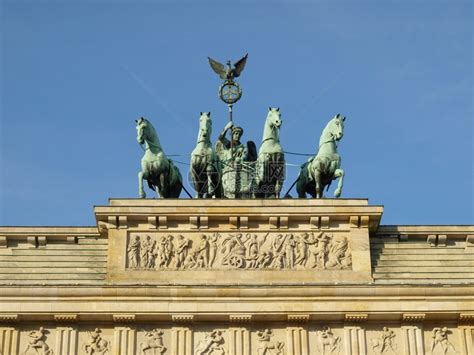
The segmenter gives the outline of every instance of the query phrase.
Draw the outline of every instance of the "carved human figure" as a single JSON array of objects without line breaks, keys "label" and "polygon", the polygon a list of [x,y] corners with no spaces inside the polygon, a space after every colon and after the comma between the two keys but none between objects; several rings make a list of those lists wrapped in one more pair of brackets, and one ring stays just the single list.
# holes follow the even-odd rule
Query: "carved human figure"
[{"label": "carved human figure", "polygon": [[53,355],[53,352],[46,343],[46,330],[42,327],[40,327],[39,330],[32,330],[26,334],[29,338],[28,343],[23,353],[23,354],[27,354],[30,350],[34,350],[36,355]]},{"label": "carved human figure", "polygon": [[183,263],[183,268],[186,269],[193,269],[197,267],[197,253],[195,252],[191,252],[189,253],[188,253]]},{"label": "carved human figure", "polygon": [[167,235],[169,236],[162,236],[159,241],[157,248],[157,253],[158,267],[161,268],[167,268],[171,260],[171,256],[173,248],[172,246],[172,242],[173,236],[171,235]]},{"label": "carved human figure", "polygon": [[383,330],[379,337],[375,339],[372,339],[372,348],[375,353],[380,355],[386,353],[390,352],[397,355],[397,348],[396,343],[394,343],[395,334],[393,330],[389,330],[387,327],[383,327]]},{"label": "carved human figure", "polygon": [[310,238],[310,234],[308,233],[304,233],[301,235],[297,236],[295,240],[296,244],[295,251],[295,265],[303,267],[306,264],[308,256],[308,244],[310,244],[311,243]]},{"label": "carved human figure", "polygon": [[349,248],[347,238],[343,237],[339,238],[332,237],[328,252],[328,259],[326,265],[328,267],[344,268],[350,261],[346,255],[346,251],[347,253]]},{"label": "carved human figure", "polygon": [[208,267],[209,263],[209,252],[210,246],[207,235],[202,235],[200,241],[199,245],[195,251],[197,266],[197,267],[201,268],[205,268]]},{"label": "carved human figure", "polygon": [[443,353],[444,354],[448,354],[447,353],[450,347],[454,352],[456,351],[454,346],[448,339],[448,334],[451,332],[445,327],[442,328],[435,328],[433,329],[432,340],[431,353],[435,353],[434,352],[435,349],[440,347]]},{"label": "carved human figure", "polygon": [[160,354],[160,355],[166,352],[166,348],[163,343],[163,331],[156,329],[152,329],[154,330],[144,333],[145,339],[140,345],[140,349],[141,355],[146,355],[146,350],[153,350],[153,355]]},{"label": "carved human figure", "polygon": [[287,236],[285,244],[286,267],[290,269],[293,269],[295,265],[295,254],[296,242],[294,237],[293,234],[291,234]]},{"label": "carved human figure", "polygon": [[282,353],[284,346],[284,342],[275,341],[271,341],[271,337],[273,337],[273,330],[266,329],[262,331],[257,331],[256,335],[259,342],[259,346],[257,349],[257,355],[278,355]]},{"label": "carved human figure", "polygon": [[191,246],[191,241],[187,238],[182,235],[179,235],[176,240],[175,252],[176,258],[175,260],[177,269],[184,267],[184,263],[188,254],[188,252]]},{"label": "carved human figure", "polygon": [[128,264],[130,268],[138,268],[140,264],[140,260],[141,246],[140,237],[135,235],[135,239],[129,243],[129,245],[127,249]]},{"label": "carved human figure", "polygon": [[259,245],[256,234],[250,235],[249,233],[247,241],[245,242],[246,250],[246,267],[249,268],[255,268],[257,267],[257,263],[259,256]]},{"label": "carved human figure", "polygon": [[225,355],[225,350],[223,346],[225,341],[220,330],[215,330],[210,333],[205,335],[205,338],[198,343],[196,349],[196,354],[199,355],[209,354],[210,355]]},{"label": "carved human figure", "polygon": [[329,240],[328,236],[324,235],[325,234],[321,234],[314,240],[314,244],[310,246],[310,252],[313,257],[313,264],[310,266],[313,268],[326,269],[326,262],[328,251],[328,246]]},{"label": "carved human figure", "polygon": [[219,239],[220,235],[220,234],[216,232],[209,238],[209,257],[208,268],[212,268],[213,265],[216,257],[217,251],[217,240]]},{"label": "carved human figure", "polygon": [[274,258],[272,264],[272,268],[277,269],[281,269],[284,267],[284,263],[285,251],[283,247],[285,243],[287,237],[280,234],[275,237],[275,238],[272,243],[272,254]]},{"label": "carved human figure", "polygon": [[271,265],[273,258],[273,256],[271,252],[270,251],[264,252],[261,252],[257,261],[257,268],[261,269],[269,267]]},{"label": "carved human figure", "polygon": [[173,242],[172,242],[174,238],[173,235],[168,235],[165,239],[165,253],[167,262],[166,263],[167,268],[170,264],[172,260],[174,253],[174,247]]},{"label": "carved human figure", "polygon": [[339,354],[340,348],[341,338],[333,334],[330,327],[325,327],[321,330],[317,330],[317,346],[319,351],[322,355],[331,354]]},{"label": "carved human figure", "polygon": [[100,334],[102,330],[95,328],[93,332],[88,332],[89,338],[83,347],[85,352],[89,355],[101,355],[106,354],[109,350],[109,342],[103,339]]},{"label": "carved human figure", "polygon": [[152,240],[150,236],[147,236],[143,242],[141,244],[140,261],[143,268],[149,269],[154,267],[154,261],[155,257],[154,254],[154,250],[156,243],[156,241]]}]

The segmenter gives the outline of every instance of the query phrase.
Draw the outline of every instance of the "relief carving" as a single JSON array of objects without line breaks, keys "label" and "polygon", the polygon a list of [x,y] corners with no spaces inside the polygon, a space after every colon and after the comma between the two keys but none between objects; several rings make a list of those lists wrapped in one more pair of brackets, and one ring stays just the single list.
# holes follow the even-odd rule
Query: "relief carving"
[{"label": "relief carving", "polygon": [[106,354],[109,350],[109,342],[101,337],[101,329],[95,328],[93,332],[88,332],[89,339],[87,341],[83,346],[84,351],[89,355],[101,355]]},{"label": "relief carving", "polygon": [[141,265],[140,264],[141,244],[139,236],[135,236],[135,237],[132,242],[130,242],[127,248],[127,252],[128,266],[131,268],[137,268]]},{"label": "relief carving", "polygon": [[183,268],[185,263],[185,261],[187,258],[188,252],[192,244],[190,240],[182,235],[178,235],[176,243],[175,256],[176,257],[175,266],[178,269]]},{"label": "relief carving", "polygon": [[53,355],[53,351],[46,343],[46,333],[49,332],[42,327],[40,327],[39,330],[32,330],[26,334],[29,338],[28,343],[23,353],[24,355],[33,353],[37,355]]},{"label": "relief carving", "polygon": [[339,354],[340,350],[341,342],[341,338],[333,334],[330,327],[324,327],[323,329],[316,332],[317,336],[317,346],[319,351],[322,355],[331,354]]},{"label": "relief carving", "polygon": [[[163,343],[163,331],[156,329],[152,329],[154,330],[144,333],[145,339],[140,345],[140,355],[153,354],[153,355],[160,354],[164,354],[167,350]],[[147,351],[150,350],[150,352]]]},{"label": "relief carving", "polygon": [[379,354],[392,353],[396,355],[397,353],[397,347],[394,342],[395,334],[393,330],[389,330],[387,327],[383,327],[382,334],[376,339],[372,339],[372,348],[375,354]]},{"label": "relief carving", "polygon": [[155,263],[155,258],[154,251],[156,243],[156,241],[152,240],[150,236],[147,236],[143,242],[141,244],[141,249],[140,258],[141,256],[140,265],[144,268],[153,268]]},{"label": "relief carving", "polygon": [[257,331],[256,335],[259,342],[259,346],[257,349],[257,355],[278,355],[282,354],[284,346],[284,342],[275,341],[271,341],[271,337],[273,337],[273,331],[268,329],[263,330],[265,331]]},{"label": "relief carving", "polygon": [[226,353],[224,349],[223,345],[225,341],[220,330],[215,330],[210,333],[206,334],[204,339],[198,342],[196,349],[196,355],[206,355],[204,354],[213,355],[225,355]]},{"label": "relief carving", "polygon": [[198,237],[186,237],[182,235],[151,236],[147,234],[145,237],[137,236],[130,237],[127,248],[127,254],[128,268],[146,270],[166,270],[229,269],[269,269],[278,270],[282,269],[295,270],[315,269],[319,270],[332,269],[351,269],[351,252],[347,238],[342,236],[335,236],[321,232],[317,236],[313,233],[288,234],[259,235],[252,233],[223,235],[216,233],[211,235],[203,234]]},{"label": "relief carving", "polygon": [[434,354],[436,348],[437,349],[441,349],[438,353],[447,354],[450,347],[455,353],[456,351],[454,345],[448,340],[448,336],[451,332],[445,327],[441,328],[435,328],[433,329],[432,340],[431,353]]}]

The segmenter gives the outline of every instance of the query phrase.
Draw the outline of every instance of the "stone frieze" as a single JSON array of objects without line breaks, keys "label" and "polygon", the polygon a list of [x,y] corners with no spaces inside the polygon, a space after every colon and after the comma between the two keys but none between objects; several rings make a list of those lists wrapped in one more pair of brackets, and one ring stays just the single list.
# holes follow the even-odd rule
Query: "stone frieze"
[{"label": "stone frieze", "polygon": [[299,233],[217,233],[185,235],[181,234],[151,233],[131,233],[128,237],[126,249],[126,268],[130,270],[189,270],[212,269],[242,269],[277,270],[281,269],[296,270],[335,270],[351,269],[352,261],[350,245],[347,236],[324,233],[303,232]]},{"label": "stone frieze", "polygon": [[45,325],[27,328],[0,327],[0,353],[12,355],[51,355],[55,354],[80,355],[114,354],[135,355],[192,355],[298,355],[363,354],[374,355],[411,353],[410,349],[418,348],[418,353],[438,355],[470,354],[473,330],[472,326],[461,329],[452,324],[449,328],[443,324],[418,325],[411,328],[402,327],[392,322],[390,327],[372,323],[366,323],[359,327],[337,323],[308,323],[303,326],[263,323],[240,326],[222,324],[218,329],[205,323],[183,326],[177,324],[133,325],[127,327],[104,325],[100,328],[92,329],[88,326],[77,324],[69,327]]}]

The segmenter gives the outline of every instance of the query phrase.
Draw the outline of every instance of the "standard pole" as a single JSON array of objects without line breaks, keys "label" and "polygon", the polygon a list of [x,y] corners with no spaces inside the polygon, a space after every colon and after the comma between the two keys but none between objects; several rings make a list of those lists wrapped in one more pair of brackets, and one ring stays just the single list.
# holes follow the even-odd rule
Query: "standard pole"
[{"label": "standard pole", "polygon": [[[231,104],[228,105],[229,113],[229,121],[232,122],[233,122],[233,105]],[[233,160],[233,155],[234,153],[233,148],[233,144],[232,129],[231,131],[230,144],[231,156],[232,162]]]}]

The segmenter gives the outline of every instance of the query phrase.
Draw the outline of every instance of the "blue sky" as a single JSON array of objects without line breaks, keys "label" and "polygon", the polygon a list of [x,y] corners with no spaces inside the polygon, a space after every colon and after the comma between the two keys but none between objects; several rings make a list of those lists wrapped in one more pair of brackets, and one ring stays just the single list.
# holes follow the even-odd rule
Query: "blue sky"
[{"label": "blue sky", "polygon": [[[105,205],[109,197],[137,197],[137,176],[142,152],[135,139],[135,119],[143,115],[154,123],[167,154],[189,154],[194,148],[200,111],[212,111],[214,140],[227,121],[226,106],[217,99],[218,78],[207,65],[207,55],[219,60],[236,60],[248,51],[249,59],[239,82],[243,88],[243,97],[234,110],[234,120],[245,129],[244,138],[260,142],[268,106],[279,106],[282,113],[281,143],[286,151],[315,154],[322,128],[334,114],[340,112],[346,116],[345,135],[339,146],[346,177],[343,198],[369,198],[369,203],[385,205],[383,224],[474,224],[473,199],[473,3],[469,1],[236,1],[3,1],[1,7],[0,225],[94,225],[93,205]],[[284,191],[296,179],[298,168],[289,165]],[[305,157],[286,155],[289,164],[303,164]],[[187,176],[188,166],[177,163],[183,175]],[[189,162],[189,157],[179,157],[178,161]]]}]

